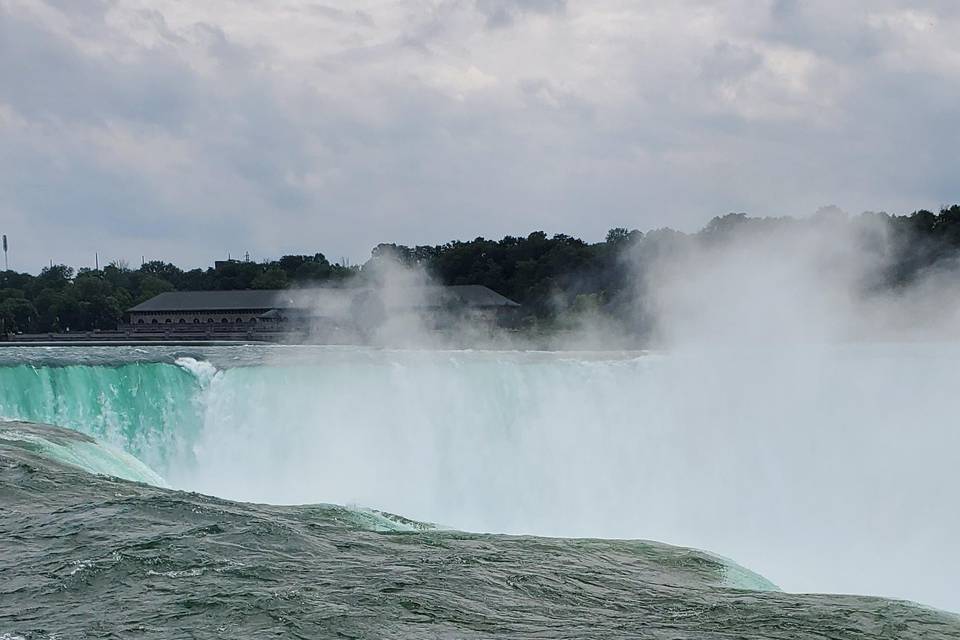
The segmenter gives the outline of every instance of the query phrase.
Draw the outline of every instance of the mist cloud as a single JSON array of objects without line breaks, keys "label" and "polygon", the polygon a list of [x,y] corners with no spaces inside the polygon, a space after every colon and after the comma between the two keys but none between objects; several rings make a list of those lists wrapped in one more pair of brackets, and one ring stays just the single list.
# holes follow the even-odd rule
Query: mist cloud
[{"label": "mist cloud", "polygon": [[660,252],[641,245],[633,259],[640,303],[652,321],[651,340],[658,346],[671,348],[861,342],[881,340],[940,340],[951,337],[960,308],[960,290],[956,285],[957,259],[947,258],[897,284],[894,273],[910,243],[923,242],[892,230],[887,216],[867,215],[850,218],[841,212],[824,208],[818,216],[805,220],[773,219],[736,221],[736,216],[716,220],[701,233]]}]

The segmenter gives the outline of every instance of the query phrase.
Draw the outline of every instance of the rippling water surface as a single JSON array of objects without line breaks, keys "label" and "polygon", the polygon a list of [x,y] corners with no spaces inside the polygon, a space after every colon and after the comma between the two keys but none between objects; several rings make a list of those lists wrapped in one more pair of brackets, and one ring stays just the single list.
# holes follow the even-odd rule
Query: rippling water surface
[{"label": "rippling water surface", "polygon": [[0,349],[0,417],[66,427],[11,425],[0,429],[0,571],[0,637],[262,637],[270,632],[293,637],[628,637],[863,638],[960,637],[960,624],[954,615],[874,597],[784,594],[759,575],[709,553],[626,539],[653,539],[700,548],[734,558],[789,591],[847,592],[908,599],[960,611],[954,583],[960,567],[953,537],[960,520],[952,506],[960,496],[951,374],[960,360],[958,349],[941,345],[879,345],[768,352],[718,352],[694,354],[449,352],[279,347],[52,349]]}]

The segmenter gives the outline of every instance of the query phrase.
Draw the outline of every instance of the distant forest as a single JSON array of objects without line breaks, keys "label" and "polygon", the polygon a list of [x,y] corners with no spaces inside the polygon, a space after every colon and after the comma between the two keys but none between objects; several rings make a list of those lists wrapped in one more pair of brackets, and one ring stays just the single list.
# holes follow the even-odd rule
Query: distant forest
[{"label": "distant forest", "polygon": [[99,270],[52,265],[36,276],[11,270],[0,272],[0,332],[50,332],[116,328],[130,307],[165,291],[185,290],[273,289],[314,286],[358,286],[376,284],[387,264],[419,265],[438,283],[450,285],[482,284],[522,304],[522,326],[544,330],[562,328],[567,319],[587,310],[627,321],[643,291],[637,282],[637,269],[665,252],[696,243],[708,243],[757,230],[815,224],[825,216],[837,218],[828,222],[856,229],[877,229],[869,222],[880,220],[888,224],[883,247],[886,266],[873,286],[898,287],[913,281],[920,273],[955,260],[960,253],[960,204],[935,212],[920,210],[904,217],[870,212],[851,217],[829,212],[810,218],[752,218],[740,213],[715,218],[699,232],[690,235],[665,228],[644,233],[623,228],[611,229],[603,242],[591,243],[563,234],[549,236],[540,230],[523,237],[508,236],[498,240],[455,241],[435,246],[377,245],[365,265],[350,267],[330,263],[323,254],[291,255],[265,262],[225,261],[206,269],[183,270],[170,263],[154,260],[134,269],[123,263],[111,263]]}]

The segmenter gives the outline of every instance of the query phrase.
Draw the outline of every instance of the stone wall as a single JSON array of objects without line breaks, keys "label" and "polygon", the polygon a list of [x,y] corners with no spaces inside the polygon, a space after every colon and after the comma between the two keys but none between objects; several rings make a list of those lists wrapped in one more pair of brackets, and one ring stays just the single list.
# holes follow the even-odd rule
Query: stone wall
[{"label": "stone wall", "polygon": [[263,313],[262,309],[253,311],[219,312],[130,312],[130,325],[134,328],[161,325],[205,325],[209,324],[220,325],[236,325],[247,326],[260,324],[259,316]]}]

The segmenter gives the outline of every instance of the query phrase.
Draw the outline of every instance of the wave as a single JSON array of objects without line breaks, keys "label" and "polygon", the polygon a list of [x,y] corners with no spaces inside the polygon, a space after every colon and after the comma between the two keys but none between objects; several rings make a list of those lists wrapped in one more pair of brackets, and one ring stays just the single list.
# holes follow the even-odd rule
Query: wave
[{"label": "wave", "polygon": [[[76,431],[51,425],[18,421],[0,422],[0,455],[14,451],[26,453],[36,462],[45,463],[47,473],[63,465],[97,476],[105,476],[169,489],[163,478],[133,456]],[[381,533],[444,531],[458,533],[452,529],[374,509],[330,504],[298,505],[299,512],[315,514],[326,520],[369,531]],[[726,558],[700,551],[695,552],[716,563],[717,580],[710,584],[755,591],[779,591],[769,580]],[[657,547],[669,548],[659,543],[644,542]]]},{"label": "wave", "polygon": [[132,455],[101,443],[90,437],[72,430],[46,425],[16,421],[0,422],[0,443],[7,449],[16,448],[36,454],[44,459],[71,466],[92,474],[104,475],[161,487],[168,486],[163,478]]},{"label": "wave", "polygon": [[206,361],[187,356],[176,358],[175,364],[189,372],[195,377],[201,388],[207,387],[219,371],[216,366]]},{"label": "wave", "polygon": [[[0,520],[0,539],[17,541],[17,554],[0,554],[5,589],[2,633],[14,637],[83,637],[104,632],[145,637],[492,637],[789,637],[803,640],[830,637],[864,640],[895,635],[899,640],[960,639],[959,618],[905,603],[867,597],[790,594],[731,584],[731,565],[705,552],[653,542],[487,535],[437,529],[390,515],[329,505],[277,506],[240,503],[89,474],[51,458],[46,451],[0,439],[0,483],[8,516]],[[43,440],[89,443],[91,439],[49,426],[20,425]]]}]

